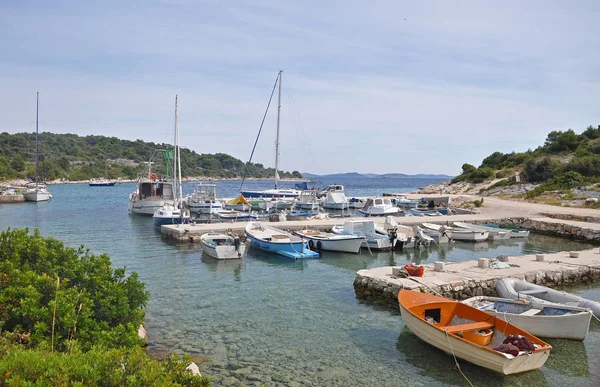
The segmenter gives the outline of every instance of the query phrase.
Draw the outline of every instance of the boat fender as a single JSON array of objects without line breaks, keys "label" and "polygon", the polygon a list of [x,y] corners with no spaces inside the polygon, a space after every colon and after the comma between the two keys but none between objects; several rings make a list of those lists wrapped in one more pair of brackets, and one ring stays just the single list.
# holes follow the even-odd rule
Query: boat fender
[{"label": "boat fender", "polygon": [[317,245],[316,243],[317,249],[321,250],[322,248],[322,243],[321,241],[317,241]]},{"label": "boat fender", "polygon": [[311,250],[314,249],[314,244],[313,240],[309,240],[308,243],[309,247]]}]

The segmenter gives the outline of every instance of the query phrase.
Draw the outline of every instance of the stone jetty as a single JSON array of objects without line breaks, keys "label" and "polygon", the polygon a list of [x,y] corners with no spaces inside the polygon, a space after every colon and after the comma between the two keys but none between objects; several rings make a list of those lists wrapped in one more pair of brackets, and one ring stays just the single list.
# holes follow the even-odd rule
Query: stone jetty
[{"label": "stone jetty", "polygon": [[402,289],[415,290],[460,300],[475,296],[497,296],[495,289],[495,283],[499,278],[513,277],[525,280],[529,282],[550,287],[561,285],[574,284],[600,278],[600,251],[598,247],[590,250],[575,252],[561,252],[553,254],[535,255],[528,255],[516,257],[508,257],[507,263],[512,267],[504,269],[494,269],[486,266],[487,259],[449,263],[439,263],[431,265],[425,265],[425,271],[423,277],[413,277],[403,278],[398,271],[399,267],[381,267],[365,270],[359,270],[355,277],[354,284],[355,292],[358,298],[381,299],[397,305],[398,292]]}]

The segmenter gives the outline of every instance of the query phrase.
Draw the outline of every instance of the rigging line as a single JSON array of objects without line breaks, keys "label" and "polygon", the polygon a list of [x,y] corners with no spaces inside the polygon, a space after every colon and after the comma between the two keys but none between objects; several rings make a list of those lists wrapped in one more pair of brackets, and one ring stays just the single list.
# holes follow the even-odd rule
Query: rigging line
[{"label": "rigging line", "polygon": [[279,74],[278,72],[268,103],[264,114],[261,123],[257,136],[254,143],[248,163],[246,165],[239,190],[241,191],[248,171],[249,164],[251,163],[254,152],[264,124],[268,112],[277,84],[279,80]]}]

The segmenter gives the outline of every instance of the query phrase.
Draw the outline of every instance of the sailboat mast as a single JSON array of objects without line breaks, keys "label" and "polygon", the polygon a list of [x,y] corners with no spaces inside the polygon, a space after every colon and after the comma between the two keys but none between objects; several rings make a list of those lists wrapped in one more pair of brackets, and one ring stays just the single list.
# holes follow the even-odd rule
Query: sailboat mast
[{"label": "sailboat mast", "polygon": [[182,186],[181,161],[181,154],[179,142],[178,116],[177,109],[176,107],[176,135],[177,143],[176,148],[177,156],[178,168],[177,166],[178,171],[179,185],[179,207],[182,211],[181,213],[183,216],[183,208],[182,201],[183,203]]},{"label": "sailboat mast", "polygon": [[173,184],[175,199],[177,202],[177,194],[178,190],[177,179],[177,135],[178,113],[178,96],[176,93],[175,104],[175,114],[174,133],[173,147],[174,146],[173,164],[174,162],[173,168],[174,186]]},{"label": "sailboat mast", "polygon": [[37,92],[36,105],[36,189],[38,186],[38,167],[39,158],[38,137],[38,131],[39,111],[39,91]]},{"label": "sailboat mast", "polygon": [[278,172],[279,148],[279,144],[280,122],[281,98],[282,82],[282,75],[283,71],[280,70],[279,75],[279,82],[278,99],[277,122],[277,127],[275,147],[275,177],[274,175],[275,183],[275,189],[277,189],[279,177]]}]

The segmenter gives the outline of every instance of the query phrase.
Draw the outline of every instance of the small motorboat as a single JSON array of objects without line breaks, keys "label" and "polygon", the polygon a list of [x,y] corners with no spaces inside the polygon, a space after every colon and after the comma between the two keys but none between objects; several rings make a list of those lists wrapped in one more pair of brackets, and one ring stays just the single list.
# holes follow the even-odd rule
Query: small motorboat
[{"label": "small motorboat", "polygon": [[584,340],[587,336],[592,315],[591,310],[585,308],[549,303],[542,303],[530,300],[518,299],[509,299],[492,297],[478,296],[467,299],[462,302],[506,321],[536,336],[550,338],[577,340]]},{"label": "small motorboat", "polygon": [[320,203],[317,197],[317,190],[302,190],[295,204],[296,208],[304,210],[315,211],[319,209]]},{"label": "small motorboat", "polygon": [[308,245],[311,250],[322,250],[343,252],[358,253],[365,238],[357,235],[348,235],[322,232],[315,230],[301,230],[294,233],[303,238],[308,240]]},{"label": "small motorboat", "polygon": [[188,209],[180,209],[177,204],[171,203],[165,203],[164,205],[156,210],[153,215],[153,223],[154,227],[159,228],[163,225],[182,224],[188,224],[190,221],[190,213]]},{"label": "small motorboat", "polygon": [[509,230],[511,231],[510,238],[525,238],[529,237],[530,231],[528,230],[515,227],[506,227],[500,226],[496,224],[483,224],[484,227],[491,228],[497,228],[505,230]]},{"label": "small motorboat", "polygon": [[512,232],[511,230],[502,229],[498,228],[493,228],[472,224],[464,222],[453,222],[453,225],[458,229],[463,229],[481,231],[487,231],[489,234],[488,239],[493,240],[505,240],[510,239]]},{"label": "small motorboat", "polygon": [[524,299],[538,302],[563,304],[591,309],[593,313],[596,317],[600,317],[600,302],[590,300],[562,291],[551,289],[547,287],[530,283],[525,281],[513,278],[503,278],[496,281],[496,290],[502,298],[517,299]]},{"label": "small motorboat", "polygon": [[249,203],[244,197],[245,196],[241,195],[233,199],[226,201],[224,207],[229,210],[240,211],[247,212],[245,211],[250,211],[252,207]]},{"label": "small motorboat", "polygon": [[461,229],[450,227],[429,223],[422,223],[422,226],[426,229],[428,229],[440,232],[443,234],[447,234],[451,239],[461,241],[474,242],[478,242],[487,240],[489,236],[489,232],[485,231],[465,229]]},{"label": "small motorboat", "polygon": [[318,258],[319,254],[309,249],[307,240],[287,232],[264,224],[259,222],[249,222],[245,227],[246,234],[251,243],[251,246],[268,252],[276,253],[283,256],[296,259],[311,258]]},{"label": "small motorboat", "polygon": [[376,251],[385,250],[390,250],[394,247],[391,239],[389,235],[383,231],[377,231],[373,220],[351,220],[345,222],[343,226],[336,226],[332,227],[332,232],[337,234],[346,235],[352,235],[359,236],[364,238],[361,247]]},{"label": "small motorboat", "polygon": [[376,197],[378,198],[368,199],[366,202],[358,211],[362,214],[366,216],[395,216],[400,215],[403,211],[398,207],[392,204],[390,198],[386,197]]},{"label": "small motorboat", "polygon": [[220,210],[216,212],[216,213],[220,220],[225,221],[241,221],[249,219],[251,216],[251,214],[247,212],[243,212],[234,210]]},{"label": "small motorboat", "polygon": [[[460,302],[424,293],[407,290],[401,290],[398,295],[401,314],[405,324],[412,332],[422,340],[441,350],[474,364],[506,375],[539,369],[548,359],[552,347],[548,344],[535,336],[499,318]],[[523,351],[517,347],[515,354],[500,352],[502,343],[516,336],[532,344],[530,351]]]},{"label": "small motorboat", "polygon": [[245,244],[242,243],[239,237],[234,237],[230,235],[215,233],[206,233],[201,236],[200,239],[203,251],[207,255],[217,259],[237,259],[241,258],[245,250]]},{"label": "small motorboat", "polygon": [[364,207],[365,203],[366,202],[362,199],[353,197],[349,201],[349,208],[358,209],[360,209]]},{"label": "small motorboat", "polygon": [[216,185],[209,183],[199,183],[194,189],[193,193],[185,197],[184,200],[192,213],[210,214],[214,214],[223,208],[222,204],[216,197]]},{"label": "small motorboat", "polygon": [[325,197],[322,199],[322,203],[323,208],[327,209],[338,210],[345,210],[349,208],[349,203],[346,197],[343,192],[327,192]]}]

